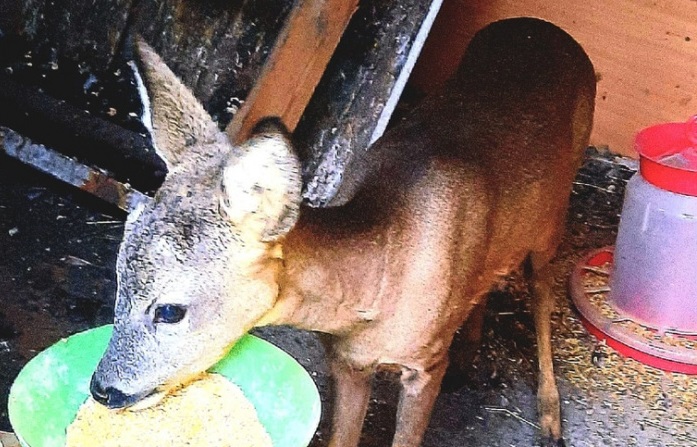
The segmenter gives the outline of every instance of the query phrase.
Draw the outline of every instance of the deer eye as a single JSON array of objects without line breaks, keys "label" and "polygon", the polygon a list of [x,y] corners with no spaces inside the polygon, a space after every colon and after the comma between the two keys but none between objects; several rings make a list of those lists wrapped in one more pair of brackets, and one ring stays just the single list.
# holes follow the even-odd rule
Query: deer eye
[{"label": "deer eye", "polygon": [[155,309],[153,321],[155,324],[160,323],[172,324],[180,322],[184,317],[186,313],[186,307],[180,305],[168,304],[163,305],[158,305]]}]

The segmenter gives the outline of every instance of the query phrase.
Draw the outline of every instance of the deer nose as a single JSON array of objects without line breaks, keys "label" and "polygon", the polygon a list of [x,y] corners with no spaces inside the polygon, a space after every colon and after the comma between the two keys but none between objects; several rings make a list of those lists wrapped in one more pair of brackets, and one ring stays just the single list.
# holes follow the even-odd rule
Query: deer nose
[{"label": "deer nose", "polygon": [[128,395],[113,387],[105,387],[93,376],[90,383],[90,391],[93,398],[101,404],[109,408],[121,408],[127,406],[130,400]]}]

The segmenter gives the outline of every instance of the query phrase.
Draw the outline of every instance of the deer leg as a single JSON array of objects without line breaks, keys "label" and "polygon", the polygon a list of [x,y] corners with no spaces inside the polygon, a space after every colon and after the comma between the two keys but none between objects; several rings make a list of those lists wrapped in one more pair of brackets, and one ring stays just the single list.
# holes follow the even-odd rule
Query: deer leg
[{"label": "deer leg", "polygon": [[[461,329],[464,333],[463,341],[465,345],[461,347],[460,367],[464,370],[466,367],[471,365],[476,353],[480,346],[482,337],[486,311],[486,300],[478,299],[478,303],[472,309]],[[451,356],[451,362],[453,361]]]},{"label": "deer leg", "polygon": [[461,388],[465,385],[467,377],[467,373],[470,372],[478,350],[480,348],[486,311],[486,300],[482,299],[477,299],[478,304],[473,306],[468,316],[460,328],[455,334],[449,350],[449,364],[442,385],[442,390],[447,392],[457,390]]},{"label": "deer leg", "polygon": [[441,382],[447,368],[447,357],[444,353],[440,360],[428,370],[403,369],[400,379],[402,387],[397,411],[396,426],[392,447],[419,447],[429,422],[434,403],[439,393]]},{"label": "deer leg", "polygon": [[538,390],[537,394],[539,418],[543,439],[547,446],[561,447],[565,445],[561,430],[560,401],[559,394],[553,370],[553,359],[551,337],[551,315],[555,304],[552,292],[553,277],[548,264],[549,256],[533,253],[528,260],[529,264],[527,271],[528,281],[534,301],[533,307],[538,355]]},{"label": "deer leg", "polygon": [[363,423],[367,410],[371,389],[371,371],[357,370],[341,359],[332,356],[331,365],[334,397],[333,406],[332,433],[330,438],[329,447],[357,447],[360,439]]},{"label": "deer leg", "polygon": [[455,365],[459,371],[463,372],[470,368],[478,350],[481,344],[486,311],[486,300],[478,299],[478,303],[472,309],[464,322],[456,333],[450,349],[449,362],[449,368],[453,369]]}]

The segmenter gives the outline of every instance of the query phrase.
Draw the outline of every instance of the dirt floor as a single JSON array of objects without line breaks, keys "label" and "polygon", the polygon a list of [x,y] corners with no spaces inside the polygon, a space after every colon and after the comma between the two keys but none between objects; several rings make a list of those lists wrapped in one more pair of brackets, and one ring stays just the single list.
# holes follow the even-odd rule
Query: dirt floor
[{"label": "dirt floor", "polygon": [[[10,430],[6,409],[8,388],[21,367],[41,349],[72,333],[111,321],[114,292],[114,262],[125,216],[5,158],[0,158],[0,349],[0,430]],[[564,430],[568,446],[697,446],[696,381],[683,375],[664,373],[621,357],[586,334],[570,304],[567,291],[568,274],[578,258],[590,250],[614,243],[625,182],[635,168],[631,162],[591,150],[575,185],[566,236],[555,265],[558,305],[553,317],[556,373],[560,384]],[[451,384],[438,398],[424,447],[494,446],[531,446],[537,444],[535,393],[536,361],[532,319],[527,304],[524,285],[514,276],[503,289],[492,294],[488,307],[484,340],[472,367]],[[326,411],[329,407],[328,373],[316,335],[282,328],[259,330],[260,335],[287,350],[310,371],[319,386]],[[381,447],[389,445],[394,423],[397,390],[387,375],[377,378],[361,447]],[[312,447],[326,446],[327,420],[324,416]]]}]

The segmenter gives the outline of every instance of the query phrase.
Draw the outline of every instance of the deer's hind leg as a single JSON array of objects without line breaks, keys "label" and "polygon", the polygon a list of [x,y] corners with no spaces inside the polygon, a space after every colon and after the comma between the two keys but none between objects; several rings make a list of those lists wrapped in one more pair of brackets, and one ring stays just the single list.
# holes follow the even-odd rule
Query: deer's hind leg
[{"label": "deer's hind leg", "polygon": [[551,315],[554,309],[555,301],[552,289],[554,280],[549,264],[551,253],[533,252],[529,256],[525,264],[525,273],[533,300],[533,309],[536,332],[538,359],[538,387],[537,394],[539,421],[544,442],[546,446],[560,447],[565,445],[561,429],[560,399],[553,368],[553,359],[551,333]]}]

